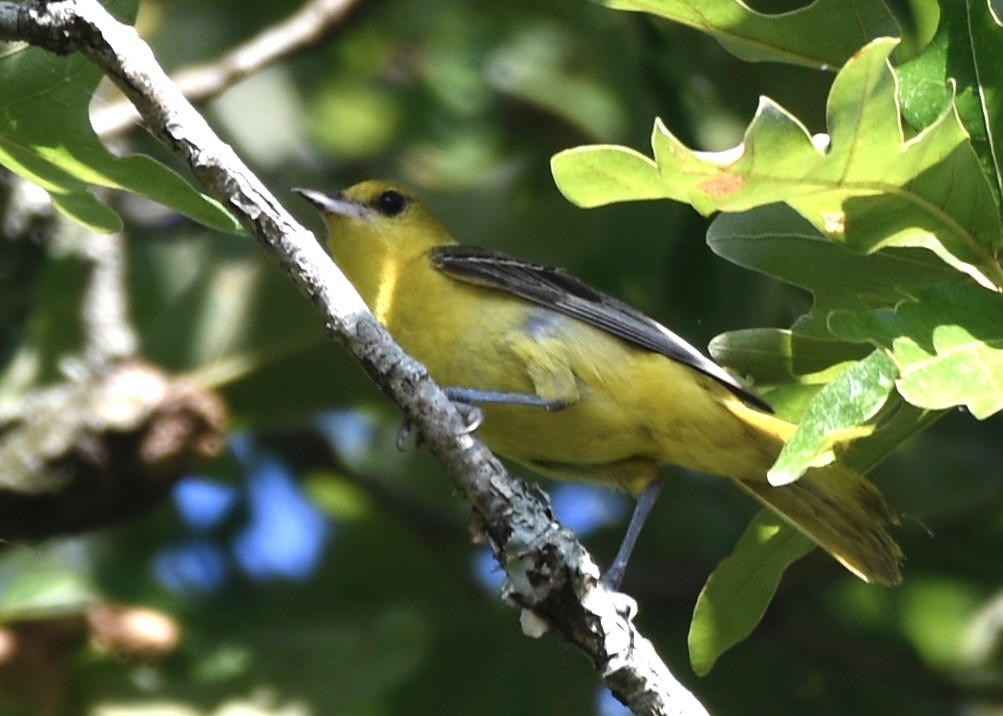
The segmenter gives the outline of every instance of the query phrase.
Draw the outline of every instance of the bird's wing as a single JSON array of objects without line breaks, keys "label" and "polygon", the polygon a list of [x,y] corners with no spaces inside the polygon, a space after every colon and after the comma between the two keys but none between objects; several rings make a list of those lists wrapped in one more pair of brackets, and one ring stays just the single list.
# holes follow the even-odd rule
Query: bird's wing
[{"label": "bird's wing", "polygon": [[748,390],[722,368],[668,329],[631,306],[596,289],[558,268],[531,263],[477,247],[460,245],[446,245],[433,248],[430,257],[435,268],[455,278],[480,286],[504,291],[538,305],[577,319],[645,349],[659,353],[693,368],[713,378],[751,406],[770,412],[771,408],[764,400]]}]

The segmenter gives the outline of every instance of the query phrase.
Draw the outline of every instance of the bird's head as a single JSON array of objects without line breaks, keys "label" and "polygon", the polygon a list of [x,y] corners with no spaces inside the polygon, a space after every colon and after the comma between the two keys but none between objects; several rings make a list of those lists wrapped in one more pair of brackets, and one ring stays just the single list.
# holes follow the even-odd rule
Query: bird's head
[{"label": "bird's head", "polygon": [[294,189],[320,212],[328,231],[328,248],[336,262],[373,309],[380,295],[393,286],[401,267],[439,245],[455,243],[446,229],[415,194],[399,184],[383,180],[368,180],[332,195],[312,189]]}]

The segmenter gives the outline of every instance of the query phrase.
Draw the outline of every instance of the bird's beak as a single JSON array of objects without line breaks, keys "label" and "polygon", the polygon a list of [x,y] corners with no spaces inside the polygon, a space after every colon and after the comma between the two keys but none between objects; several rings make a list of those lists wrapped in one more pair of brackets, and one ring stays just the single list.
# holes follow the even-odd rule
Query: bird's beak
[{"label": "bird's beak", "polygon": [[310,203],[323,215],[333,214],[356,219],[367,217],[372,211],[368,206],[353,201],[346,198],[341,194],[331,196],[316,190],[304,188],[293,188],[292,191],[300,195]]}]

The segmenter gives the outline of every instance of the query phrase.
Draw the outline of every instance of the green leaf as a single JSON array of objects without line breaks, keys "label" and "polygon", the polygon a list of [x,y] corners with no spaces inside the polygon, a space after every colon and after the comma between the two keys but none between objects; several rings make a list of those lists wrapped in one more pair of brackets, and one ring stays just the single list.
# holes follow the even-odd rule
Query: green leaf
[{"label": "green leaf", "polygon": [[558,187],[569,200],[581,206],[589,208],[620,202],[672,198],[666,196],[658,166],[654,161],[632,149],[615,145],[592,145],[562,151],[551,158],[551,169]]},{"label": "green leaf", "polygon": [[102,73],[79,54],[62,57],[22,44],[4,45],[0,58],[0,164],[46,189],[58,210],[84,225],[99,231],[114,231],[122,227],[120,218],[91,193],[92,188],[103,187],[131,191],[170,207],[198,222],[221,231],[236,232],[241,229],[231,215],[216,201],[200,193],[175,172],[147,156],[137,155],[117,157],[108,151],[93,132],[88,117],[88,105]]},{"label": "green leaf", "polygon": [[612,8],[651,13],[694,28],[713,36],[734,55],[746,61],[776,61],[824,69],[840,66],[861,46],[878,37],[900,35],[900,29],[884,3],[879,0],[818,0],[805,7],[793,11],[769,15],[755,11],[737,0],[703,0],[697,4],[689,0],[603,0],[604,4]]},{"label": "green leaf", "polygon": [[768,328],[754,328],[728,332],[715,337],[709,345],[709,352],[716,361],[744,375],[755,376],[757,383],[778,384],[792,383],[811,384],[823,383],[831,379],[833,368],[847,362],[860,360],[870,352],[868,347],[804,334],[788,330]]},{"label": "green leaf", "polygon": [[[998,50],[1003,39],[1000,23],[990,6],[990,0],[969,0],[970,47],[974,58],[975,82],[971,92],[965,95],[973,101],[958,105],[963,121],[973,138],[973,144],[990,179],[990,183],[998,193],[996,197],[998,203],[1003,193],[1003,172],[1001,168],[1003,145],[1003,94],[998,81],[1003,74],[1003,54]],[[956,51],[960,53],[965,50],[963,44],[961,49]]]},{"label": "green leaf", "polygon": [[1003,178],[1001,174],[999,148],[1003,139],[1003,97],[995,79],[1003,75],[1003,55],[998,50],[1003,37],[1000,25],[991,11],[989,0],[967,0],[960,2],[942,4],[940,25],[935,36],[922,52],[898,69],[903,117],[914,127],[920,129],[930,125],[951,104],[952,96],[960,121],[968,133],[998,204],[1003,193]]},{"label": "green leaf", "polygon": [[875,350],[866,358],[850,366],[819,391],[802,417],[796,432],[784,446],[776,462],[767,474],[770,483],[776,486],[788,484],[798,479],[810,467],[828,464],[835,459],[834,446],[871,434],[873,427],[866,424],[884,406],[895,386],[896,366],[883,350]]},{"label": "green leaf", "polygon": [[[738,265],[782,280],[811,292],[815,300],[811,312],[797,320],[795,333],[832,340],[826,320],[830,312],[837,309],[864,311],[893,304],[919,289],[952,281],[957,277],[956,272],[928,252],[921,249],[904,249],[863,254],[828,239],[806,220],[785,204],[772,204],[737,214],[721,214],[714,219],[707,233],[707,245],[718,255]],[[809,364],[818,364],[814,357],[808,356]],[[801,369],[801,373],[814,372],[815,369]],[[794,360],[802,360],[795,352]]]},{"label": "green leaf", "polygon": [[833,84],[827,107],[828,139],[814,142],[799,121],[769,99],[763,99],[739,146],[720,152],[695,152],[684,145],[658,120],[653,135],[654,165],[645,165],[641,156],[623,147],[597,147],[567,150],[552,157],[552,172],[561,191],[573,202],[585,206],[658,196],[688,203],[705,215],[717,211],[735,212],[784,201],[823,234],[867,254],[885,247],[920,247],[934,252],[940,259],[989,288],[1003,284],[1003,273],[995,257],[1001,234],[1000,218],[991,192],[957,115],[949,107],[923,132],[907,141],[904,137],[895,93],[895,76],[887,60],[896,43],[892,40],[876,40],[858,52],[840,71]]},{"label": "green leaf", "polygon": [[692,667],[697,674],[706,675],[723,652],[749,635],[762,618],[776,590],[783,572],[790,564],[812,551],[814,544],[770,512],[763,509],[751,522],[737,544],[732,554],[721,562],[710,576],[697,600],[688,637],[688,645]]},{"label": "green leaf", "polygon": [[905,302],[893,309],[886,308],[868,313],[835,312],[830,319],[831,330],[846,340],[871,342],[889,351],[900,375],[896,385],[899,392],[908,402],[918,407],[937,410],[965,405],[978,420],[988,417],[1003,408],[1003,296],[971,285],[941,286],[921,292],[911,301]]}]

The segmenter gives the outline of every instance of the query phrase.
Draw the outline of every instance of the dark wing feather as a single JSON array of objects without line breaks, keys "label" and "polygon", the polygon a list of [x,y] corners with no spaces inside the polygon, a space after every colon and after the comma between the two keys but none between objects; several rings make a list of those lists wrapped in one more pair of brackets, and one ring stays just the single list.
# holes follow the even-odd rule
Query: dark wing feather
[{"label": "dark wing feather", "polygon": [[664,355],[702,372],[716,380],[748,404],[769,412],[773,411],[766,402],[742,386],[727,372],[668,329],[631,306],[597,290],[558,268],[535,264],[473,246],[447,245],[434,248],[431,253],[431,260],[437,269],[455,278],[474,284],[507,292],[536,304],[582,321],[638,346]]}]

